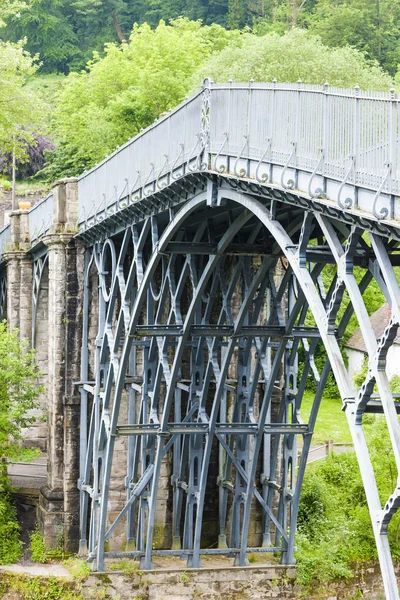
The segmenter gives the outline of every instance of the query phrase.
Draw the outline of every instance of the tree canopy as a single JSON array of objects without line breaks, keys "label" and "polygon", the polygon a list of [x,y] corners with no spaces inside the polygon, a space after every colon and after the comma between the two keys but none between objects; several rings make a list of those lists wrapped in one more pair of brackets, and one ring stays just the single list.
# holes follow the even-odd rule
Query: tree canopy
[{"label": "tree canopy", "polygon": [[218,24],[231,29],[248,27],[259,34],[275,32],[281,34],[295,27],[307,29],[313,34],[318,34],[325,45],[336,47],[351,46],[366,53],[367,58],[377,60],[392,76],[396,73],[400,59],[400,0],[164,0],[54,0],[1,0],[0,13],[7,24],[2,38],[15,42],[26,35],[28,51],[34,54],[38,51],[43,62],[42,70],[49,72],[58,71],[66,73],[77,68],[83,68],[93,51],[103,52],[104,44],[111,42],[122,43],[128,39],[134,23],[140,25],[146,22],[154,29],[161,20],[176,19],[181,16],[194,20],[201,19],[204,25]]},{"label": "tree canopy", "polygon": [[[0,93],[0,105],[9,103],[0,116],[0,125],[4,123],[0,137],[0,151],[9,151],[11,141],[32,142],[32,131],[42,134],[50,130],[57,147],[49,156],[50,161],[45,173],[50,180],[60,175],[75,175],[99,161],[165,111],[178,103],[207,76],[217,81],[278,80],[286,82],[323,83],[327,81],[333,86],[353,87],[357,82],[361,88],[387,90],[392,86],[400,56],[400,0],[281,0],[166,0],[62,0],[0,0],[6,26],[1,29],[3,37],[0,48],[0,78],[3,64],[9,63],[11,72],[5,68],[3,82],[8,81]],[[41,71],[70,73],[58,94],[36,93],[35,86],[25,84],[38,67],[37,53],[40,57]],[[38,122],[32,108],[37,106],[40,95],[49,108],[42,115],[51,115],[50,123]],[[12,97],[18,88],[18,101],[14,104],[5,99]],[[26,35],[26,42],[17,41]]]},{"label": "tree canopy", "polygon": [[16,151],[17,157],[22,158],[26,144],[33,141],[33,130],[39,121],[39,111],[38,102],[34,94],[26,85],[26,77],[35,73],[37,66],[34,59],[25,51],[23,42],[15,44],[0,41],[0,151]]},{"label": "tree canopy", "polygon": [[77,173],[101,160],[118,146],[147,126],[164,111],[178,104],[190,90],[194,74],[199,66],[215,52],[240,41],[241,35],[238,31],[230,32],[217,25],[202,27],[200,22],[180,18],[167,25],[162,21],[155,30],[148,25],[134,26],[128,42],[121,45],[113,44],[107,45],[103,59],[97,53],[85,71],[68,77],[59,96],[53,124],[58,143],[58,163],[66,165],[70,174]]},{"label": "tree canopy", "polygon": [[69,75],[59,94],[53,120],[53,129],[57,142],[56,151],[52,154],[47,174],[50,179],[63,175],[75,175],[92,166],[152,122],[163,112],[177,105],[187,94],[200,86],[204,77],[209,76],[219,83],[231,78],[236,81],[271,81],[274,77],[283,82],[294,82],[301,78],[304,83],[324,84],[327,79],[332,86],[353,86],[356,82],[364,89],[388,90],[393,82],[377,63],[369,64],[361,52],[350,48],[328,48],[316,37],[296,28],[280,37],[276,32],[259,37],[249,32],[229,31],[218,25],[201,26],[200,22],[180,18],[167,25],[162,21],[155,30],[148,25],[135,26],[128,41],[122,44],[108,44],[103,58],[97,53],[84,72]]},{"label": "tree canopy", "polygon": [[327,80],[332,86],[345,87],[352,87],[357,83],[361,88],[388,91],[392,83],[391,77],[375,62],[368,62],[362,53],[349,47],[341,48],[330,48],[322,44],[318,37],[310,35],[306,30],[294,29],[281,36],[274,32],[261,37],[249,34],[243,36],[240,45],[227,47],[218,54],[214,55],[199,71],[198,82],[207,75],[217,82],[226,81],[230,78],[236,81],[246,81],[252,78],[256,81],[271,81],[275,78],[283,82],[294,82],[300,79],[305,83],[314,84],[322,84]]}]

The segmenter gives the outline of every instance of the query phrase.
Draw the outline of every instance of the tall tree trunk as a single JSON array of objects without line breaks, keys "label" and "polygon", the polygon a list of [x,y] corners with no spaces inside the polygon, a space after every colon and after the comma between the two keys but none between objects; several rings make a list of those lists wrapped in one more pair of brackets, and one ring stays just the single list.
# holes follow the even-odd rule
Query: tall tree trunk
[{"label": "tall tree trunk", "polygon": [[122,31],[118,21],[118,18],[116,13],[113,9],[111,13],[113,22],[118,38],[121,42],[126,42],[126,38]]},{"label": "tall tree trunk", "polygon": [[297,8],[298,8],[297,4],[297,0],[292,0],[293,4],[292,15],[292,27],[296,27],[297,23],[298,13]]},{"label": "tall tree trunk", "polygon": [[381,11],[380,0],[377,0],[377,23],[378,45],[377,52],[379,60],[381,57],[381,44],[382,46],[381,31],[382,24],[381,21]]}]

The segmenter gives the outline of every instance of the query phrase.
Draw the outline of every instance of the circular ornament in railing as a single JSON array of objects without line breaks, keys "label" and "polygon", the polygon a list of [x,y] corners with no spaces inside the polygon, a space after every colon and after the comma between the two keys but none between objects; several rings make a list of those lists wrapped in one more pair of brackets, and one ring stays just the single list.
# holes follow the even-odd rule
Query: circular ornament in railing
[{"label": "circular ornament in railing", "polygon": [[109,301],[113,280],[114,282],[116,267],[116,252],[114,244],[109,238],[104,243],[101,253],[101,258],[100,262],[101,268],[99,275],[102,293],[105,302]]}]

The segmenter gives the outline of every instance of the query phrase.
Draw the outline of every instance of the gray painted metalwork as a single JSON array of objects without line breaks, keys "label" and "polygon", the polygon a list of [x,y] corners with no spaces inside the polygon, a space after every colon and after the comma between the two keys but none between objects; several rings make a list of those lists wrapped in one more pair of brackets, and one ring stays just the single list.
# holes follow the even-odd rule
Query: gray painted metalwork
[{"label": "gray painted metalwork", "polygon": [[[396,462],[400,467],[400,433],[396,405],[385,370],[387,354],[400,324],[400,292],[393,266],[400,266],[398,97],[394,95],[298,84],[213,84],[207,80],[200,91],[79,179],[79,218],[77,240],[86,246],[80,392],[81,398],[80,459],[81,534],[80,549],[97,569],[104,569],[106,557],[131,556],[140,560],[142,568],[151,569],[154,556],[171,555],[185,557],[189,566],[200,566],[202,554],[232,554],[235,564],[246,565],[248,552],[281,552],[283,564],[294,563],[295,535],[300,493],[315,423],[329,372],[334,373],[357,453],[372,520],[387,599],[399,599],[387,537],[388,524],[400,505],[399,484],[382,508],[363,430],[363,414],[378,411],[386,418]],[[354,311],[369,354],[369,370],[360,391],[354,391],[343,360],[339,342]],[[392,317],[380,341],[374,337],[362,296],[374,278],[391,306]],[[52,223],[52,195],[30,211],[30,240],[34,246]],[[301,420],[302,400],[308,379],[315,381],[315,396],[308,424]],[[34,261],[34,315],[46,258],[38,252]],[[162,505],[168,547],[154,548]],[[111,545],[124,528],[126,552]],[[127,465],[122,477],[119,472],[123,440]],[[300,463],[296,474],[297,439],[302,438]],[[317,369],[315,357],[326,356],[323,368]],[[342,311],[346,292],[351,303]],[[90,334],[98,327],[94,345]]]},{"label": "gray painted metalwork", "polygon": [[33,349],[36,345],[36,335],[37,313],[40,293],[43,289],[42,282],[42,278],[45,270],[48,266],[48,252],[46,247],[41,252],[37,253],[33,256],[33,273],[32,304],[32,334],[31,343]]},{"label": "gray painted metalwork", "polygon": [[[399,115],[399,99],[393,90],[387,93],[361,91],[357,86],[352,90],[332,88],[327,84],[323,86],[279,83],[217,84],[205,80],[203,90],[160,119],[79,179],[79,229],[81,233],[110,217],[195,172],[206,172],[228,175],[280,190],[297,190],[325,206],[335,204],[343,211],[362,211],[375,219],[399,219],[400,207],[395,198],[400,192]],[[120,221],[115,215],[114,224]]]},{"label": "gray painted metalwork", "polygon": [[[370,232],[371,247],[362,239],[362,221],[358,227],[289,203],[250,196],[221,181],[209,186],[206,177],[202,185],[186,189],[189,195],[177,210],[160,209],[158,217],[148,218],[94,245],[88,256],[87,269],[96,264],[100,290],[99,329],[94,382],[82,382],[82,389],[93,398],[92,418],[85,445],[87,452],[80,482],[83,499],[81,544],[98,570],[104,568],[104,558],[124,554],[105,551],[104,544],[125,521],[128,556],[139,557],[143,568],[151,568],[153,555],[168,554],[186,556],[189,566],[200,566],[203,553],[228,553],[235,556],[235,564],[247,564],[250,515],[257,505],[262,522],[262,541],[256,551],[281,550],[284,564],[294,562],[294,537],[300,491],[313,430],[328,373],[333,369],[351,429],[374,522],[374,527],[388,598],[398,598],[387,539],[387,524],[399,505],[397,488],[384,508],[377,504],[378,493],[362,430],[362,414],[372,410],[385,412],[396,454],[399,448],[396,410],[384,370],[385,357],[399,323],[399,288],[393,271],[398,243]],[[338,342],[354,309],[370,347],[371,364],[369,375],[357,398],[347,374]],[[170,460],[173,486],[171,550],[152,550],[162,465]],[[378,281],[392,307],[392,320],[381,343],[372,340],[362,295],[373,276]],[[107,514],[115,443],[123,435],[129,438],[125,505],[114,519]],[[213,459],[219,463],[214,492],[219,508],[218,549],[209,550],[201,544],[207,488]],[[309,375],[316,381],[316,395],[308,424],[303,424],[300,417],[301,402]],[[321,351],[320,338],[328,355],[326,363],[320,374],[315,365],[314,354]],[[338,316],[345,288],[353,301],[338,322]],[[300,435],[303,441],[299,470],[295,476],[296,439]],[[380,400],[368,405],[374,383],[379,381]],[[366,274],[359,285],[354,276],[354,266],[361,266]],[[337,265],[335,276],[327,284],[326,265]],[[306,317],[312,311],[317,328],[305,327]],[[89,506],[91,511],[89,532],[86,528]],[[121,408],[128,401],[127,413]],[[277,264],[283,272],[278,278]]]},{"label": "gray painted metalwork", "polygon": [[6,252],[7,246],[7,245],[10,241],[10,233],[11,235],[10,226],[8,223],[0,232],[0,261],[2,261],[2,257],[5,252]]},{"label": "gray painted metalwork", "polygon": [[[257,506],[262,521],[260,546],[254,550],[281,550],[283,563],[294,563],[294,540],[300,492],[316,417],[329,371],[333,369],[352,433],[372,517],[387,598],[399,598],[387,538],[387,525],[400,504],[398,487],[382,509],[362,427],[362,414],[372,411],[385,413],[397,461],[400,449],[396,409],[385,372],[385,360],[399,323],[399,288],[393,270],[400,233],[395,195],[398,191],[396,120],[398,101],[394,94],[374,94],[309,86],[265,85],[206,85],[202,91],[79,180],[80,221],[78,238],[88,244],[86,304],[88,300],[90,267],[96,265],[99,284],[98,339],[93,382],[87,381],[88,363],[83,364],[81,393],[93,399],[91,423],[83,414],[85,454],[81,456],[81,542],[95,568],[104,569],[104,558],[122,553],[105,551],[105,544],[125,521],[128,556],[139,557],[143,568],[151,568],[153,555],[168,554],[186,556],[189,566],[200,566],[203,553],[228,553],[235,556],[235,564],[246,565],[251,511]],[[357,397],[348,377],[338,342],[355,308],[371,359],[368,376]],[[163,465],[171,463],[173,491],[171,549],[153,550]],[[380,344],[373,339],[362,295],[373,276],[392,306],[392,319]],[[111,520],[108,509],[116,439],[129,436],[125,506]],[[202,547],[202,538],[211,465],[217,459],[218,515],[217,550]],[[315,378],[316,394],[308,424],[301,423],[300,408],[308,376]],[[320,373],[313,358],[323,342],[328,358]],[[296,437],[303,436],[300,466],[295,475]],[[352,301],[341,319],[337,319],[346,289]],[[127,175],[135,164],[138,174],[131,188]],[[355,265],[366,272],[359,285],[354,277]],[[304,327],[310,311],[318,329]],[[336,265],[336,274],[327,281],[327,264]],[[370,399],[375,382],[379,389],[379,400]],[[369,230],[370,247],[360,235]],[[337,125],[342,122],[349,128],[346,136]],[[142,174],[146,162],[152,163],[145,178]],[[128,408],[121,423],[121,410],[125,401]],[[283,271],[278,278],[275,271],[282,260]]]},{"label": "gray painted metalwork", "polygon": [[54,196],[52,191],[49,194],[33,207],[29,211],[29,223],[30,241],[33,246],[40,241],[40,240],[48,231],[53,222],[53,204]]},{"label": "gray painted metalwork", "polygon": [[6,318],[7,314],[7,282],[6,271],[3,267],[0,272],[0,321]]}]

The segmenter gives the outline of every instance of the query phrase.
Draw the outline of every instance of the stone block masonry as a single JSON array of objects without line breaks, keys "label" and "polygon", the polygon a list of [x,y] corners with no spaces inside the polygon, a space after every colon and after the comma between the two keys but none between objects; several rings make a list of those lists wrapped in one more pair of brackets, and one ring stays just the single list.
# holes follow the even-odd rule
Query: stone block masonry
[{"label": "stone block masonry", "polygon": [[[47,545],[69,551],[77,550],[79,535],[79,493],[77,487],[79,472],[79,394],[75,385],[79,378],[81,331],[84,250],[73,239],[78,210],[77,183],[76,179],[65,179],[54,185],[53,224],[47,235],[38,242],[34,248],[30,248],[29,223],[29,212],[19,210],[11,213],[11,241],[4,257],[7,264],[7,320],[10,327],[19,329],[20,336],[35,345],[39,367],[42,371],[41,381],[46,389],[40,399],[40,408],[37,412],[37,424],[26,432],[24,444],[38,446],[43,450],[47,450],[48,460],[47,481],[41,490],[38,513],[40,527]],[[33,296],[34,285],[35,261],[42,261],[44,266],[36,292],[38,296]]]},{"label": "stone block masonry", "polygon": [[197,599],[206,600],[267,600],[271,599],[284,600],[295,600],[298,596],[298,587],[295,582],[296,570],[292,568],[278,566],[242,567],[241,568],[233,567],[222,568],[206,567],[200,570],[192,569],[161,569],[154,571],[137,571],[130,575],[108,571],[106,575],[100,573],[90,576],[84,583],[82,589],[83,596],[88,599],[97,597],[108,598],[118,598],[122,600],[193,600]]},{"label": "stone block masonry", "polygon": [[[353,600],[358,597],[370,600],[380,600],[384,599],[382,576],[377,562],[371,562],[355,567],[353,579],[318,584],[316,581],[310,588],[303,588],[296,580],[296,568],[280,565],[256,564],[246,567],[236,567],[206,566],[202,569],[160,568],[154,571],[135,571],[130,574],[115,571],[93,574],[82,584],[82,595],[89,600],[98,597],[105,598],[119,598],[119,600],[297,600]],[[395,569],[398,582],[400,575],[400,564],[396,563]]]}]

